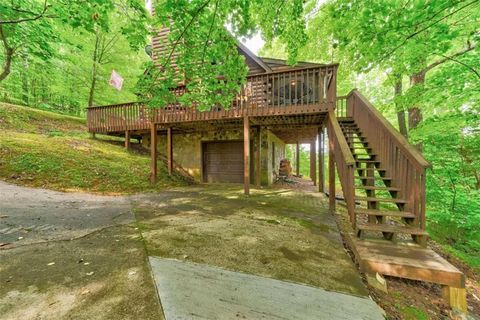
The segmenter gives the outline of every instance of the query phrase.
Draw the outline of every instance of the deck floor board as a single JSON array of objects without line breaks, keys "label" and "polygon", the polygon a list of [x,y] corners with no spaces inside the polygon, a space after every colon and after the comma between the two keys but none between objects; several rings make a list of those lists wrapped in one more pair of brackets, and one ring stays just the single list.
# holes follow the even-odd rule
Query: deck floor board
[{"label": "deck floor board", "polygon": [[390,276],[430,282],[460,288],[465,287],[465,277],[463,273],[431,249],[412,244],[395,243],[384,240],[359,239],[350,234],[348,241],[350,246],[353,251],[362,271],[368,273],[377,273]]}]

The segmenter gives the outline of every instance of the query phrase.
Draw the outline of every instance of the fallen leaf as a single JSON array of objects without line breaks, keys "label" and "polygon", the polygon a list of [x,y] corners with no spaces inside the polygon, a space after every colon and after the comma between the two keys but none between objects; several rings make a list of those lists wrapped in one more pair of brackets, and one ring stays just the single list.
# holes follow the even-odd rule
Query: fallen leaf
[{"label": "fallen leaf", "polygon": [[81,289],[83,290],[79,293],[82,295],[84,295],[90,293],[90,290],[86,289]]}]

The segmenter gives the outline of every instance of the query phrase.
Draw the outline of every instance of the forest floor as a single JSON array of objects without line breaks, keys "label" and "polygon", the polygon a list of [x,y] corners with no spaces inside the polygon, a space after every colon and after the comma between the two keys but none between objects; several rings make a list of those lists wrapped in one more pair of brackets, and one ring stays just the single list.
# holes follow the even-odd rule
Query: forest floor
[{"label": "forest floor", "polygon": [[91,139],[86,128],[85,119],[62,115],[30,108],[0,103],[0,129],[2,133],[0,137],[0,179],[16,184],[65,191],[85,191],[106,194],[121,194],[138,192],[163,190],[169,187],[187,185],[187,180],[179,175],[169,176],[163,163],[159,163],[158,183],[151,185],[149,181],[149,157],[143,153],[135,150],[127,151],[122,147],[121,139],[113,137],[100,137],[96,139]]}]

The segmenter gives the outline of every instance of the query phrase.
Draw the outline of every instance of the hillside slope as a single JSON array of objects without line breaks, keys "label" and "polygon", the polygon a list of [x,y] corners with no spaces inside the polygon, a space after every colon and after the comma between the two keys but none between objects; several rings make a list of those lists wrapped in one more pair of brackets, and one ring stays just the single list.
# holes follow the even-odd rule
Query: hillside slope
[{"label": "hillside slope", "polygon": [[77,190],[104,193],[127,193],[160,190],[170,186],[178,186],[187,183],[181,176],[169,177],[164,164],[159,162],[159,178],[157,184],[152,186],[149,182],[149,159],[146,155],[133,151],[125,151],[120,140],[110,137],[102,137],[92,140],[87,132],[84,119],[52,113],[35,109],[0,103],[0,179],[16,184],[47,188],[56,190],[69,191]]}]

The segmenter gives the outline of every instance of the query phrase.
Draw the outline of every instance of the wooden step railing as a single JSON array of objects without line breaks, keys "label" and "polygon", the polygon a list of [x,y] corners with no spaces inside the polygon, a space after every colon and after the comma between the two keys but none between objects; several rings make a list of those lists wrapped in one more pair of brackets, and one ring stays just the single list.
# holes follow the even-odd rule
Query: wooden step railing
[{"label": "wooden step railing", "polygon": [[341,129],[336,116],[335,115],[333,110],[328,113],[328,131],[330,142],[330,147],[334,150],[331,150],[334,156],[338,174],[347,208],[350,219],[354,229],[356,227],[355,204],[354,171],[355,173],[355,161],[350,149]]},{"label": "wooden step railing", "polygon": [[425,229],[425,187],[426,169],[431,166],[417,149],[408,142],[390,123],[378,110],[373,107],[369,101],[356,90],[352,90],[346,97],[346,111],[345,116],[353,119],[369,142],[369,145],[377,155],[376,159],[380,161],[382,167],[386,170],[386,174],[392,178],[392,187],[398,188],[398,198],[407,200],[404,210],[415,214],[417,224],[421,229]]}]

